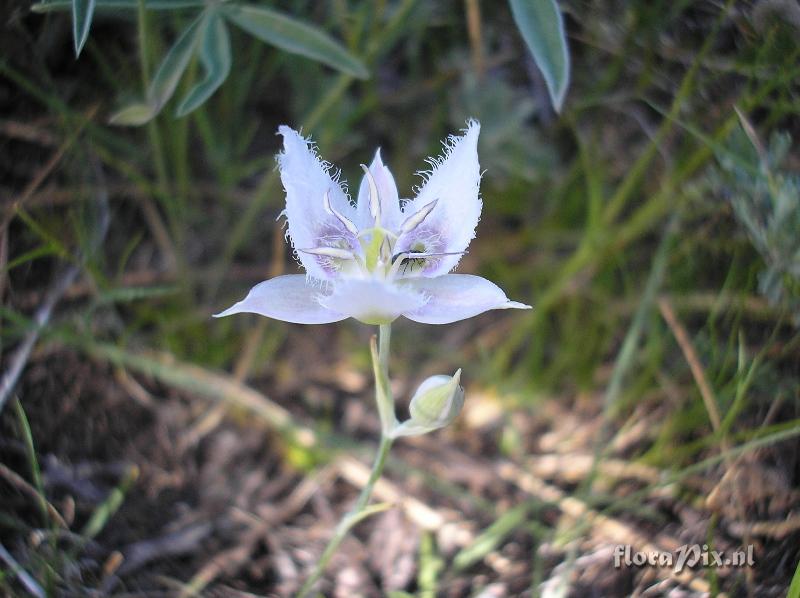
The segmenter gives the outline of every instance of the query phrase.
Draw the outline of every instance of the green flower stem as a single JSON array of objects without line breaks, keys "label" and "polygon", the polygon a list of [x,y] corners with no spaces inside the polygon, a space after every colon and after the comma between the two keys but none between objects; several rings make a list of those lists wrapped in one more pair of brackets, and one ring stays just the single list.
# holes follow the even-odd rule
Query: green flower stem
[{"label": "green flower stem", "polygon": [[369,478],[353,507],[338,524],[334,533],[313,571],[298,593],[298,598],[303,598],[309,595],[314,585],[323,574],[331,558],[352,527],[366,517],[384,508],[371,509],[367,507],[375,485],[382,475],[393,440],[392,433],[397,424],[394,408],[394,403],[388,381],[388,368],[391,325],[380,325],[378,343],[373,336],[371,346],[376,392],[376,401],[382,425],[382,433],[380,443]]},{"label": "green flower stem", "polygon": [[380,325],[379,332],[379,340],[376,347],[374,336],[371,342],[371,349],[376,392],[376,402],[382,426],[382,433],[384,437],[390,436],[398,424],[394,409],[394,402],[388,376],[388,365],[390,348],[391,324]]}]

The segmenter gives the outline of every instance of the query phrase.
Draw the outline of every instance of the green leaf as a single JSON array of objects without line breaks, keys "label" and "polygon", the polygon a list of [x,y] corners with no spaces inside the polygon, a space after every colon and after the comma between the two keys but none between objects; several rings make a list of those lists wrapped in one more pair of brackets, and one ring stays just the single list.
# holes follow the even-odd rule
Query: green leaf
[{"label": "green leaf", "polygon": [[204,25],[214,13],[210,12],[203,12],[193,21],[181,35],[164,58],[148,88],[146,101],[134,103],[123,108],[110,118],[110,123],[118,125],[139,126],[147,123],[158,114],[174,93],[180,79],[188,66],[197,44],[200,32],[204,30]]},{"label": "green leaf", "polygon": [[217,15],[216,10],[210,9],[201,13],[184,31],[161,62],[147,90],[147,99],[143,102],[136,102],[123,108],[112,116],[109,120],[110,124],[119,125],[137,126],[145,124],[156,117],[175,92],[179,82],[191,60],[201,36],[201,32],[205,31],[207,23]]},{"label": "green leaf", "polygon": [[192,22],[178,39],[163,60],[148,89],[147,97],[148,103],[153,107],[154,115],[158,113],[173,95],[179,81],[189,64],[199,38],[199,34],[204,28],[200,26],[209,19],[209,13],[204,12]]},{"label": "green leaf", "polygon": [[49,243],[45,243],[29,251],[27,251],[13,259],[0,269],[0,272],[6,273],[19,266],[44,256],[56,255],[59,253],[58,248]]},{"label": "green leaf", "polygon": [[509,0],[514,20],[545,79],[554,109],[560,113],[569,83],[570,69],[569,55],[562,17],[556,0]]},{"label": "green leaf", "polygon": [[800,563],[799,561],[792,579],[789,589],[787,593],[787,598],[800,598]]},{"label": "green leaf", "polygon": [[225,15],[240,28],[261,40],[289,52],[301,55],[332,67],[344,73],[363,79],[368,78],[369,72],[363,62],[320,29],[294,19],[274,10],[250,5],[225,5],[222,9]]},{"label": "green leaf", "polygon": [[[207,4],[205,0],[146,0],[145,4],[147,9],[154,10],[173,10],[191,7],[201,7]],[[72,9],[74,0],[42,0],[42,1],[32,5],[31,10],[38,13]],[[127,9],[134,10],[138,8],[138,0],[94,0],[96,10],[110,10]]]},{"label": "green leaf", "polygon": [[129,105],[121,109],[112,115],[109,119],[109,124],[124,126],[139,126],[145,124],[153,118],[156,113],[150,104],[138,102]]},{"label": "green leaf", "polygon": [[206,77],[189,91],[182,101],[177,110],[176,115],[182,117],[194,110],[207,100],[227,78],[230,72],[232,60],[230,40],[226,24],[217,11],[213,11],[206,20],[200,36],[200,59],[206,72]]},{"label": "green leaf", "polygon": [[74,45],[76,57],[79,56],[82,49],[88,37],[91,25],[96,0],[72,0],[72,9],[73,31]]}]

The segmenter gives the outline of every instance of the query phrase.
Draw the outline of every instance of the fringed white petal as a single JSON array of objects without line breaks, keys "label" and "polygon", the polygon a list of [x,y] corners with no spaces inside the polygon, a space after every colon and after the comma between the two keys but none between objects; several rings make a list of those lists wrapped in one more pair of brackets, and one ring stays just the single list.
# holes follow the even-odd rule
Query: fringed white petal
[{"label": "fringed white petal", "polygon": [[[390,170],[383,162],[379,148],[376,153],[372,162],[369,167],[369,171],[375,182],[380,200],[381,212],[381,225],[390,230],[395,230],[400,224],[402,217],[399,200],[399,195],[394,178]],[[373,219],[370,213],[369,185],[366,176],[362,179],[359,189],[357,202],[358,224],[360,228],[365,229],[374,226]]]},{"label": "fringed white petal", "polygon": [[286,213],[289,236],[298,258],[310,276],[320,279],[328,279],[337,277],[337,272],[330,261],[315,255],[304,254],[300,250],[325,246],[356,250],[359,246],[354,236],[335,215],[325,208],[324,196],[328,193],[331,208],[349,220],[355,219],[356,213],[338,179],[338,174],[331,175],[332,167],[318,157],[311,142],[289,127],[282,124],[278,130],[284,141],[284,151],[277,156],[281,178],[286,194]]},{"label": "fringed white petal", "polygon": [[242,312],[253,313],[287,322],[305,324],[317,324],[335,322],[347,319],[347,315],[326,308],[319,301],[327,294],[319,284],[308,280],[305,275],[284,275],[263,282],[253,287],[244,299],[213,317],[222,317]]},{"label": "fringed white petal", "polygon": [[429,277],[444,275],[456,266],[460,258],[459,253],[465,251],[470,241],[474,238],[482,207],[479,190],[481,176],[477,148],[480,126],[477,121],[470,120],[463,136],[452,136],[444,143],[445,151],[441,157],[429,159],[432,170],[422,173],[425,180],[416,197],[405,206],[403,216],[407,217],[434,201],[438,200],[434,209],[416,229],[404,234],[397,241],[396,252],[415,251],[430,253],[456,253],[427,261],[420,274]]},{"label": "fringed white petal", "polygon": [[421,293],[427,298],[427,302],[416,310],[403,312],[405,317],[418,322],[432,324],[445,324],[469,318],[490,310],[499,309],[530,309],[530,306],[518,302],[510,301],[502,290],[492,282],[479,276],[459,274],[450,274],[434,278],[403,279],[400,284],[405,287]]}]

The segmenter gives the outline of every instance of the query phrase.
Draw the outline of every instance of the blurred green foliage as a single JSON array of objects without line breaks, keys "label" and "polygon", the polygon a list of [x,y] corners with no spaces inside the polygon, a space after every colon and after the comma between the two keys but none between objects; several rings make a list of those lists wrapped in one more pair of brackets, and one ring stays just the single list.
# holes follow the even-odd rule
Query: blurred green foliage
[{"label": "blurred green foliage", "polygon": [[[791,219],[782,215],[787,201],[775,203],[768,221],[744,206],[770,198],[768,180],[737,164],[720,171],[714,190],[743,198],[736,217],[755,219],[748,230],[759,251],[768,256],[768,274],[756,277],[762,265],[737,235],[720,204],[708,201],[698,191],[737,123],[733,105],[757,117],[762,136],[793,128],[797,48],[785,21],[756,27],[748,11],[699,10],[688,5],[634,3],[618,13],[600,6],[564,3],[567,26],[575,35],[573,89],[560,119],[552,113],[548,88],[516,31],[513,13],[503,4],[481,5],[479,39],[468,36],[464,4],[419,2],[333,3],[329,8],[298,1],[252,10],[234,2],[201,6],[192,2],[99,0],[92,32],[81,59],[63,75],[71,85],[58,85],[44,67],[60,15],[19,25],[41,28],[43,58],[28,63],[4,59],[0,71],[58,120],[65,132],[75,129],[85,103],[98,98],[107,114],[111,92],[127,94],[141,78],[148,100],[127,117],[149,119],[174,93],[188,120],[160,114],[139,134],[91,123],[63,169],[63,186],[87,202],[102,182],[82,167],[87,156],[97,156],[114,185],[122,186],[105,252],[91,265],[102,297],[131,297],[112,329],[94,326],[87,333],[153,343],[189,360],[220,367],[231,363],[241,343],[236,322],[206,322],[206,315],[239,294],[255,278],[227,283],[235,264],[257,265],[265,278],[272,263],[292,264],[278,253],[280,230],[269,223],[280,212],[281,192],[273,161],[278,142],[271,134],[280,121],[304,128],[334,162],[359,163],[381,144],[403,195],[409,196],[423,156],[436,153],[435,142],[472,116],[482,121],[484,218],[466,267],[501,281],[510,294],[534,302],[534,312],[516,320],[503,337],[456,350],[470,352],[478,374],[513,391],[528,387],[544,392],[595,388],[603,365],[615,355],[641,294],[657,237],[667,216],[678,211],[683,230],[670,257],[663,288],[710,342],[708,349],[724,363],[734,362],[740,332],[758,343],[762,335],[748,323],[767,320],[780,327],[776,312],[753,311],[752,291],[790,288]],[[73,255],[81,237],[63,226],[63,209],[49,207],[19,211],[20,233],[7,267],[16,281],[28,280],[37,265]],[[342,50],[289,53],[270,50],[255,29],[291,14]],[[651,321],[635,358],[640,367],[622,395],[632,397],[653,386],[669,350],[664,328]],[[125,274],[135,269],[152,272],[154,294],[128,287]],[[708,218],[728,223],[717,236],[693,233]],[[781,197],[791,197],[794,178],[780,174]],[[411,364],[428,358],[424,343],[406,355]],[[37,10],[69,8],[68,2],[54,0],[37,5]],[[120,303],[104,300],[92,306],[93,314]],[[401,338],[425,333],[400,327]],[[139,46],[139,63],[130,60],[130,48]],[[359,57],[367,70],[344,64]],[[254,38],[225,26],[243,26]],[[336,59],[342,73],[327,68]],[[270,368],[262,360],[255,372]]]},{"label": "blurred green foliage", "polygon": [[766,268],[759,273],[759,290],[773,305],[789,309],[796,323],[800,326],[800,176],[783,168],[793,141],[788,133],[774,132],[768,145],[763,147],[749,123],[745,127],[735,129],[722,151],[718,152],[720,168],[711,172],[710,188],[718,191],[730,202],[736,216],[765,262]]},{"label": "blurred green foliage", "polygon": [[[188,25],[164,57],[152,81],[148,84],[144,101],[130,104],[111,116],[110,123],[121,125],[142,125],[153,119],[171,98],[193,57],[198,57],[205,71],[205,77],[187,92],[176,109],[176,117],[185,116],[204,103],[228,77],[232,64],[230,36],[227,25],[231,23],[264,42],[288,52],[298,54],[317,61],[359,78],[367,78],[368,72],[363,63],[321,30],[274,10],[260,6],[230,2],[196,2],[180,0],[176,2],[121,2],[117,0],[72,0],[73,23],[76,54],[80,54],[80,50],[87,39],[94,9],[139,8],[140,22],[144,20],[142,13],[147,10],[179,10],[187,7],[204,6],[203,10]],[[66,7],[67,3],[61,0],[46,0],[33,6],[34,11],[44,12]]]},{"label": "blurred green foliage", "polygon": [[[308,354],[330,366],[346,355],[348,368],[365,372],[370,361],[363,342],[370,331],[354,323],[309,331],[278,322],[209,318],[259,280],[296,266],[286,252],[278,217],[284,199],[274,164],[280,122],[304,129],[334,163],[366,162],[379,144],[406,198],[438,141],[473,116],[483,123],[481,142],[483,217],[462,269],[495,279],[513,297],[534,305],[531,313],[488,315],[461,327],[422,327],[401,321],[394,329],[398,376],[411,381],[470,362],[468,388],[499,388],[506,407],[533,413],[549,397],[584,410],[601,410],[602,396],[613,397],[607,423],[617,430],[647,427],[628,455],[686,476],[717,455],[724,440],[758,448],[796,431],[800,383],[797,328],[800,221],[797,154],[790,141],[800,136],[800,43],[792,11],[768,2],[562,2],[571,55],[571,87],[559,115],[552,112],[551,87],[534,63],[507,3],[480,2],[478,38],[468,34],[465,2],[404,0],[208,4],[191,0],[97,0],[89,37],[77,62],[62,55],[88,32],[87,2],[74,39],[65,14],[17,14],[6,27],[0,74],[11,88],[3,101],[10,120],[43,125],[25,139],[2,137],[4,192],[17,199],[55,151],[65,149],[45,188],[7,212],[10,234],[0,341],[9,348],[33,326],[30,316],[58,268],[91,254],[79,284],[43,337],[78,347],[115,347],[115,364],[133,364],[141,349],[154,348],[204,368],[239,369],[257,387],[307,375],[292,360]],[[691,338],[722,414],[722,429],[714,431],[688,365],[653,299],[667,296]],[[112,226],[100,253],[86,251],[93,221],[85,212],[103,193],[109,197]],[[340,421],[335,407],[293,387],[291,395],[328,432]],[[504,414],[502,451],[522,455],[533,440]],[[443,574],[436,546],[426,543],[419,587],[434,587]],[[106,126],[116,96],[127,101],[126,121],[148,122],[142,129]],[[479,538],[494,543],[504,535],[508,518]],[[51,0],[37,9],[71,9],[67,0]],[[317,463],[293,446],[295,463]],[[171,384],[167,367],[147,374]],[[676,226],[662,255],[667,222]],[[184,119],[162,108],[172,100]],[[360,175],[355,168],[343,173],[352,182]],[[752,130],[743,129],[736,106]]]}]

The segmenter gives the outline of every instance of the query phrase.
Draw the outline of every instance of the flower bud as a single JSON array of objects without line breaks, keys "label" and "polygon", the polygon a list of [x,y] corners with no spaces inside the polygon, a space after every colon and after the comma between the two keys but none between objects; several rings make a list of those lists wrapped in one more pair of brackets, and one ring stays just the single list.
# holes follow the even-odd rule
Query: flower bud
[{"label": "flower bud", "polygon": [[464,389],[459,385],[461,370],[459,369],[453,376],[439,375],[429,377],[419,387],[413,397],[409,406],[410,418],[395,429],[394,436],[420,435],[443,427],[451,423],[457,416],[463,407],[464,399]]}]

